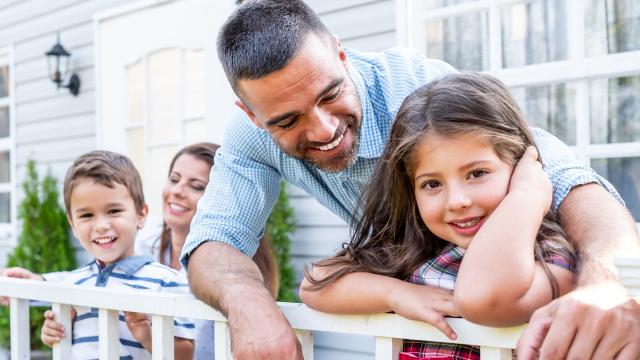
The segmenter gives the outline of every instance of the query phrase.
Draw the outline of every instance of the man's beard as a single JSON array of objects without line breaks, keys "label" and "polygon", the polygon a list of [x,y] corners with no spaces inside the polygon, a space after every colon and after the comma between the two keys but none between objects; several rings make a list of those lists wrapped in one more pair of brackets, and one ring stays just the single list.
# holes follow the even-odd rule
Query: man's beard
[{"label": "man's beard", "polygon": [[348,129],[351,129],[352,141],[351,147],[347,149],[330,159],[317,160],[307,155],[306,149],[313,147],[319,147],[327,144],[326,143],[320,144],[313,142],[306,142],[298,145],[294,154],[280,146],[287,155],[300,159],[312,166],[327,172],[337,173],[345,169],[354,163],[357,157],[359,147],[360,129],[360,121],[354,116],[346,116],[339,119],[340,123],[334,135],[334,137],[330,142],[345,134]]}]

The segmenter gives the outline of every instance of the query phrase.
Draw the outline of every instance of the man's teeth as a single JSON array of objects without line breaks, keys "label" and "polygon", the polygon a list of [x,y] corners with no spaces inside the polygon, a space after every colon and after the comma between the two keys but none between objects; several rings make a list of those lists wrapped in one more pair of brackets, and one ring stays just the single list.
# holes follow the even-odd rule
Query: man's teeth
[{"label": "man's teeth", "polygon": [[115,237],[106,237],[102,238],[98,238],[93,241],[99,244],[105,244],[110,242],[115,241]]},{"label": "man's teeth", "polygon": [[481,219],[482,218],[476,218],[466,222],[455,222],[454,224],[459,227],[464,228],[468,228],[473,226],[477,224]]},{"label": "man's teeth", "polygon": [[317,148],[318,149],[323,151],[327,151],[333,149],[339,145],[342,140],[344,136],[344,132],[342,135],[331,143]]}]

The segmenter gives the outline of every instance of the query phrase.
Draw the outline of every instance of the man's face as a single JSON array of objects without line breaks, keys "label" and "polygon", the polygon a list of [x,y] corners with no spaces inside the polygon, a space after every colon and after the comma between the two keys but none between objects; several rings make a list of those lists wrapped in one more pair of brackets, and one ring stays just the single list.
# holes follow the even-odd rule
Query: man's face
[{"label": "man's face", "polygon": [[267,130],[278,145],[286,154],[303,160],[325,171],[336,172],[343,170],[355,161],[358,149],[359,131],[362,116],[360,100],[354,85],[348,76],[346,55],[336,40],[325,38],[310,33],[297,54],[286,67],[259,79],[251,80],[240,80],[239,85],[243,100],[236,102],[247,114],[257,127]]}]

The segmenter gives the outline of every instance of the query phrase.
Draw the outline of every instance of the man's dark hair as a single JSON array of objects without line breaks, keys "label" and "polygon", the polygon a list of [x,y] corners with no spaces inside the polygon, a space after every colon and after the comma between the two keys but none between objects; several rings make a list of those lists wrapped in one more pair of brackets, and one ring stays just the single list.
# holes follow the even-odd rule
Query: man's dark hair
[{"label": "man's dark hair", "polygon": [[224,24],[218,36],[217,47],[218,55],[230,84],[237,95],[240,96],[238,85],[239,80],[258,79],[285,67],[297,53],[309,33],[324,34],[330,38],[331,34],[315,13],[302,0],[249,0],[242,3]]}]

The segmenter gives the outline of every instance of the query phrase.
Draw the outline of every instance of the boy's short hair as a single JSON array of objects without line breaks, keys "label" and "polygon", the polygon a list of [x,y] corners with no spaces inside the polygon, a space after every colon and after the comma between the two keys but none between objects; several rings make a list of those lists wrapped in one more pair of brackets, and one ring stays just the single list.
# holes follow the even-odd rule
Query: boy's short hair
[{"label": "boy's short hair", "polygon": [[84,178],[90,178],[102,185],[113,188],[115,183],[121,184],[127,188],[134,202],[137,213],[142,213],[145,203],[142,182],[139,174],[131,161],[125,156],[114,152],[103,150],[96,150],[84,154],[77,158],[67,172],[64,181],[64,186],[63,190],[66,212],[70,217],[71,207],[70,197],[79,179]]}]

